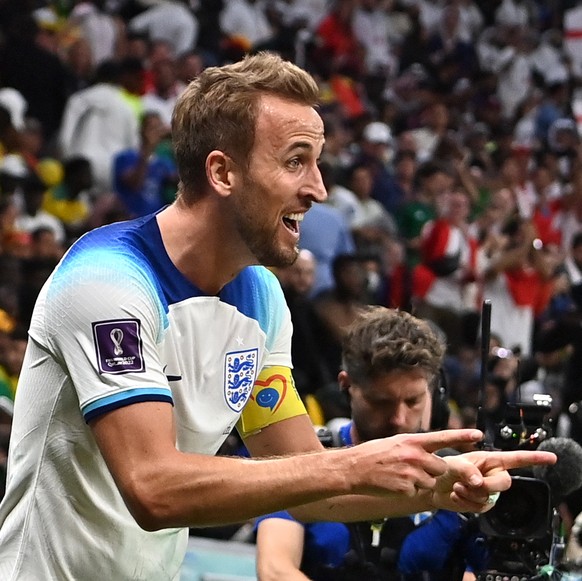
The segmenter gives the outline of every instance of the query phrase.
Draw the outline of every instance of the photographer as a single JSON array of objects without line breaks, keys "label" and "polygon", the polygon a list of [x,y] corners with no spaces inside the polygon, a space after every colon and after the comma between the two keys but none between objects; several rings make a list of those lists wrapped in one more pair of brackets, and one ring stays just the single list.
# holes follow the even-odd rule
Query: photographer
[{"label": "photographer", "polygon": [[[257,526],[257,567],[260,581],[287,579],[306,580],[393,579],[412,581],[428,579],[425,569],[432,571],[430,579],[452,581],[456,574],[462,576],[467,557],[477,566],[483,565],[483,556],[468,529],[468,519],[456,513],[440,510],[433,514],[425,513],[372,523],[368,522],[346,524],[326,522],[300,523],[285,512],[274,513],[260,519]],[[435,421],[439,420],[446,426],[448,406],[445,394],[440,389],[431,394],[431,388],[439,378],[439,371],[445,349],[444,343],[429,324],[406,313],[378,307],[365,311],[350,328],[343,344],[343,368],[338,377],[339,386],[350,402],[352,421],[339,429],[339,443],[344,446],[356,445],[369,440],[423,430],[429,427],[431,411]]]},{"label": "photographer", "polygon": [[481,252],[479,258],[479,268],[483,282],[483,296],[494,304],[491,320],[491,331],[500,337],[503,344],[527,356],[531,354],[535,321],[550,302],[552,276],[555,269],[554,255],[545,250],[537,236],[537,230],[532,222],[515,216],[507,222],[501,232],[502,236],[495,249],[490,252]]}]

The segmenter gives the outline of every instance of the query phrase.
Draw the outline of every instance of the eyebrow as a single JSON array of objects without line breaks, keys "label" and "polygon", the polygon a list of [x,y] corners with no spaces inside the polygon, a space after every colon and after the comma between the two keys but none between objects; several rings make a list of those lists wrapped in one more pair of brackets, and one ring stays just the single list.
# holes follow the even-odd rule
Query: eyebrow
[{"label": "eyebrow", "polygon": [[313,150],[313,146],[311,143],[307,142],[300,141],[298,142],[293,143],[287,148],[286,152],[290,152],[296,149]]}]

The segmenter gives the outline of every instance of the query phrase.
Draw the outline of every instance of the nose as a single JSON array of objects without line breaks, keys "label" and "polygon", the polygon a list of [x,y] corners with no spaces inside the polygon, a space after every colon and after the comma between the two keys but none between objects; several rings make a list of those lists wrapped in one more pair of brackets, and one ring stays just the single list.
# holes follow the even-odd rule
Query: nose
[{"label": "nose", "polygon": [[391,424],[397,428],[401,428],[406,425],[407,416],[406,412],[407,410],[405,404],[395,406],[391,419],[390,417]]},{"label": "nose", "polygon": [[306,195],[307,195],[314,201],[320,203],[324,202],[327,199],[328,195],[321,173],[318,166],[314,164],[311,170],[304,190]]}]

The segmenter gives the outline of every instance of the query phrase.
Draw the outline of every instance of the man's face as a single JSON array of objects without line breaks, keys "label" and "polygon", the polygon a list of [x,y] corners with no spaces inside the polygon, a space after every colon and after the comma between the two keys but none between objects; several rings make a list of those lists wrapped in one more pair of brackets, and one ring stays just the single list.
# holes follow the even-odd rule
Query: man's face
[{"label": "man's face", "polygon": [[242,168],[241,185],[233,193],[232,199],[235,209],[235,227],[247,247],[260,263],[266,266],[286,266],[293,263],[297,256],[301,220],[313,202],[323,202],[327,196],[317,164],[324,142],[322,120],[313,108],[292,103],[273,96],[262,97],[257,124],[254,147],[251,154],[248,174]]},{"label": "man's face", "polygon": [[[429,385],[425,374],[418,370],[409,371],[395,370],[378,377],[363,387],[353,384],[346,373],[343,380],[351,385],[347,388],[351,397],[351,404],[352,416],[357,440],[361,442],[406,433],[415,433],[421,429],[425,409],[429,401]],[[343,370],[340,374],[340,385],[342,380]]]},{"label": "man's face", "polygon": [[290,268],[292,269],[291,278],[291,282],[296,292],[302,295],[307,295],[312,288],[315,281],[316,262],[311,256],[307,256],[302,252],[300,252],[294,264]]},{"label": "man's face", "polygon": [[450,176],[443,172],[437,172],[434,174],[425,181],[425,189],[430,197],[435,198],[440,195],[449,191],[451,187],[452,183]]}]

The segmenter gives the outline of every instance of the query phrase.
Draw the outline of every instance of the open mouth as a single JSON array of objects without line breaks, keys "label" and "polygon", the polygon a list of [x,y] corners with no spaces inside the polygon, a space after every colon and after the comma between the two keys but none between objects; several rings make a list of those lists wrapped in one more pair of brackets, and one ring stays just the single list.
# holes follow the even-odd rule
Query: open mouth
[{"label": "open mouth", "polygon": [[283,222],[288,230],[298,235],[300,229],[298,224],[304,219],[304,213],[294,213],[283,216]]}]

